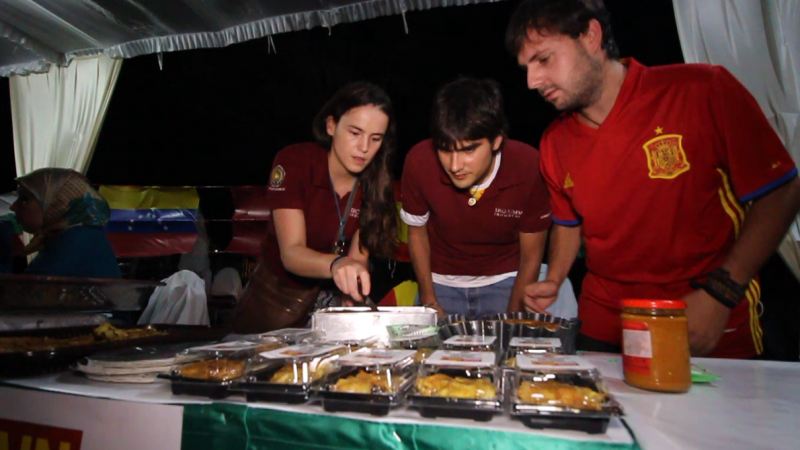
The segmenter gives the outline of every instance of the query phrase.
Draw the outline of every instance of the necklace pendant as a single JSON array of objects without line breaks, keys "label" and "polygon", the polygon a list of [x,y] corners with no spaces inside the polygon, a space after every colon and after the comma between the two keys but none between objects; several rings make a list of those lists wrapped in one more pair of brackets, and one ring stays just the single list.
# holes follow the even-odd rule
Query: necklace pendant
[{"label": "necklace pendant", "polygon": [[341,240],[337,240],[332,249],[333,254],[340,256],[344,256],[345,254],[345,245],[346,245],[345,241],[340,239]]},{"label": "necklace pendant", "polygon": [[468,205],[470,206],[474,206],[477,202],[477,199],[474,197],[470,197],[468,201]]}]

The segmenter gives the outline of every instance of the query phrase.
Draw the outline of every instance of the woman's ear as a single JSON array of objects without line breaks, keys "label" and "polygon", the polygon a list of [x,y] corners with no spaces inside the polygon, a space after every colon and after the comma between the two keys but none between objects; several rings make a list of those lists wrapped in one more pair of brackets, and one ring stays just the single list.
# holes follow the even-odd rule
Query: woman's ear
[{"label": "woman's ear", "polygon": [[334,134],[336,125],[336,121],[334,120],[333,116],[328,116],[326,120],[326,127],[327,133],[331,136],[335,135]]}]

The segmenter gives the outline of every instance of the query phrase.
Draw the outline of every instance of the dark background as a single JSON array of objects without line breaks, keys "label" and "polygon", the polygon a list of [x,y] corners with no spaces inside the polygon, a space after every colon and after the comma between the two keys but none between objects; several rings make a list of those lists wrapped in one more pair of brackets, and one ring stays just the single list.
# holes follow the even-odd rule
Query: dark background
[{"label": "dark background", "polygon": [[[431,98],[438,87],[460,75],[496,78],[503,87],[511,137],[536,145],[544,128],[555,115],[554,109],[526,88],[524,72],[503,49],[504,28],[517,0],[406,13],[410,34],[405,34],[401,15],[335,26],[330,37],[326,28],[275,35],[273,40],[278,53],[269,53],[267,38],[222,48],[165,53],[161,71],[155,54],[125,59],[87,176],[97,184],[165,185],[239,185],[266,184],[274,154],[285,146],[310,139],[310,124],[317,110],[339,87],[352,80],[368,80],[384,85],[394,102],[398,119],[399,153],[395,171],[398,178],[403,156],[412,145],[428,136],[427,121]],[[609,0],[615,33],[623,56],[632,56],[650,66],[683,61],[670,0],[629,1]],[[0,186],[2,193],[14,189],[13,143],[6,78],[0,88],[0,146],[3,150]]]}]

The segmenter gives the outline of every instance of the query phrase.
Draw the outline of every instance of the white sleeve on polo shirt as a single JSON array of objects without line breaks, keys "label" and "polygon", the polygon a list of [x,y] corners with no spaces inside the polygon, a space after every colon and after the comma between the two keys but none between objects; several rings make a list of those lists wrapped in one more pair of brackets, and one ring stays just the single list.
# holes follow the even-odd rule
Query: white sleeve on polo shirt
[{"label": "white sleeve on polo shirt", "polygon": [[422,226],[426,225],[429,219],[430,212],[426,212],[425,214],[420,216],[407,213],[406,211],[401,209],[400,214],[401,218],[403,222],[410,226]]}]

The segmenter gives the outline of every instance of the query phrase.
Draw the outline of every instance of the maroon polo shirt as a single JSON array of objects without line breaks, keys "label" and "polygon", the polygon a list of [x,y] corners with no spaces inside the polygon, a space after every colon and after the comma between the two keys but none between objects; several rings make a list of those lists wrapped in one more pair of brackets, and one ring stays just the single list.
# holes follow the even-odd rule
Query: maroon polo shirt
[{"label": "maroon polo shirt", "polygon": [[474,206],[468,206],[469,191],[455,188],[439,161],[435,148],[429,138],[413,147],[406,158],[402,181],[403,210],[408,214],[419,216],[430,214],[427,224],[431,253],[432,272],[444,275],[487,276],[518,271],[520,248],[519,233],[534,233],[548,229],[551,223],[548,192],[539,170],[539,153],[535,148],[520,142],[507,139],[503,143],[501,163],[495,178]]},{"label": "maroon polo shirt", "polygon": [[[290,146],[280,151],[275,157],[267,194],[267,205],[272,211],[282,209],[295,209],[302,210],[305,216],[306,244],[308,248],[323,253],[332,254],[333,246],[337,239],[339,222],[333,189],[331,184],[328,166],[328,151],[314,143],[303,143]],[[272,270],[283,280],[297,287],[307,287],[319,282],[320,280],[301,277],[286,271],[282,263],[273,219],[269,224],[265,242],[264,257]],[[354,234],[359,227],[359,217],[361,205],[361,189],[359,185],[347,219],[344,232],[348,249]],[[344,213],[351,193],[339,199],[339,208]]]}]

